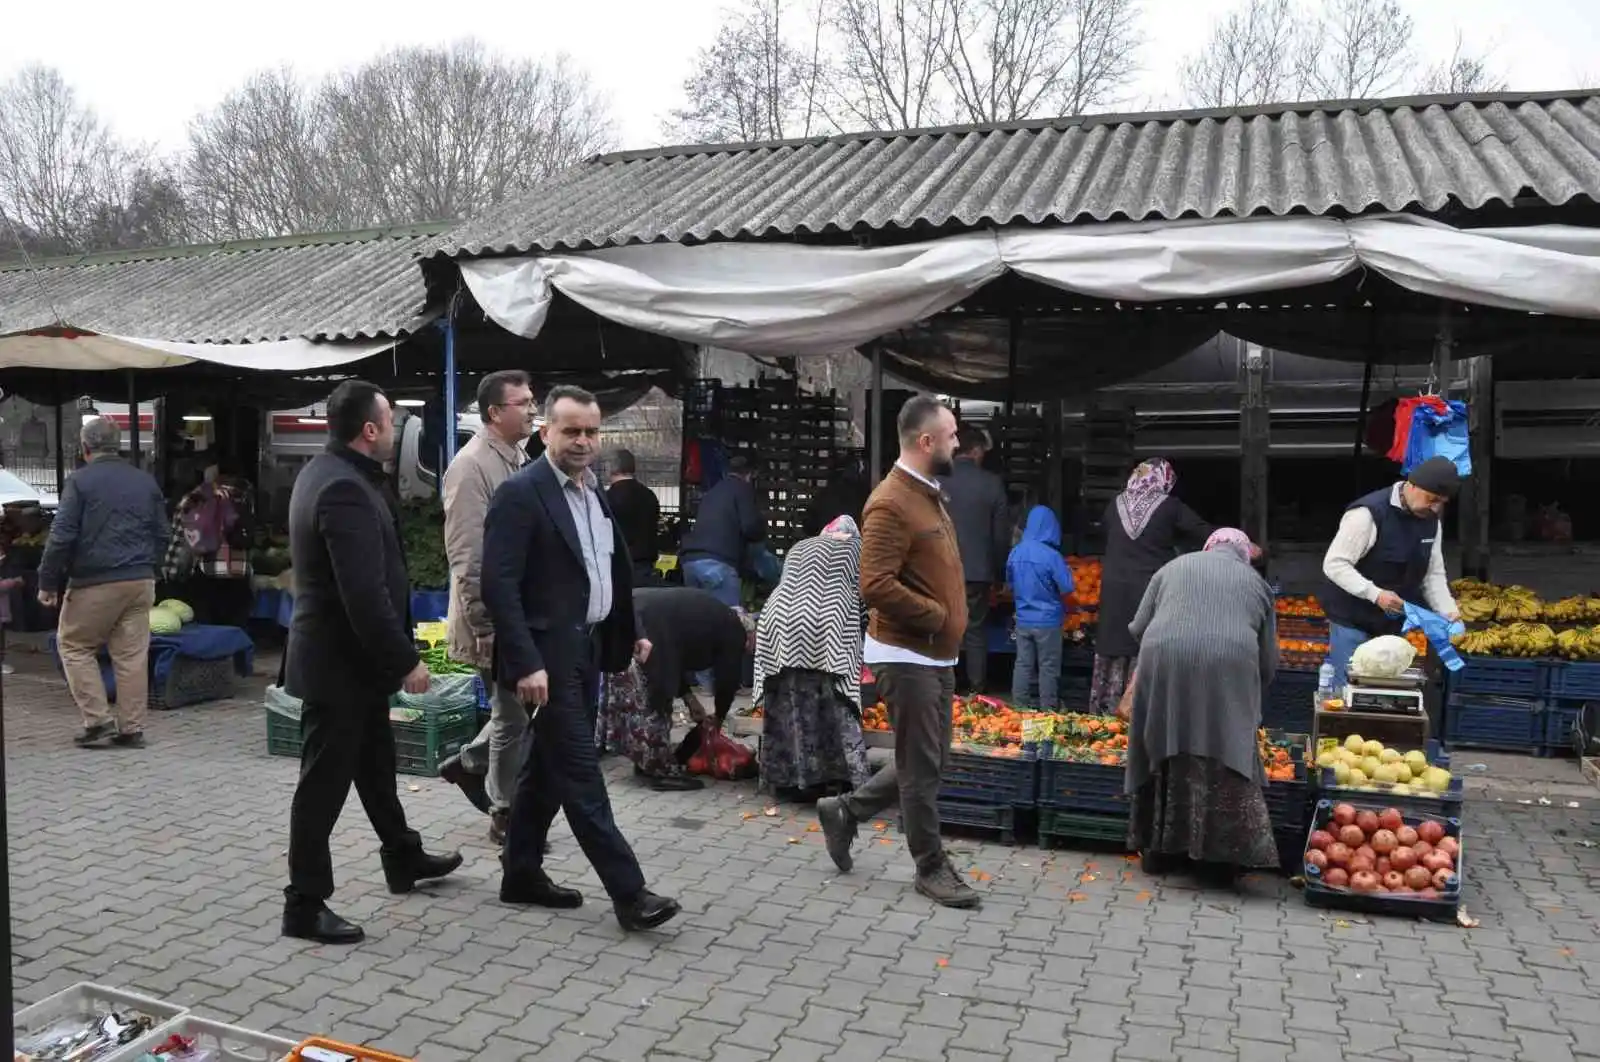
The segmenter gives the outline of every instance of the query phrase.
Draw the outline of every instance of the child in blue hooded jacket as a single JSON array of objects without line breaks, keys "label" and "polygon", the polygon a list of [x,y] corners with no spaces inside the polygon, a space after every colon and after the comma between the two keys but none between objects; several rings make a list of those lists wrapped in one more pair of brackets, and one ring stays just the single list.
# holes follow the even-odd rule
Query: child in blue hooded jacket
[{"label": "child in blue hooded jacket", "polygon": [[[1065,614],[1064,596],[1073,592],[1074,580],[1060,551],[1061,533],[1057,515],[1047,506],[1035,506],[1029,513],[1021,541],[1011,551],[1007,565],[1007,578],[1014,594],[1016,625],[1016,652],[1012,696],[1013,705],[1055,710],[1058,706],[1058,692],[1062,655],[1062,627]],[[1029,698],[1036,678],[1039,695],[1036,701]]]}]

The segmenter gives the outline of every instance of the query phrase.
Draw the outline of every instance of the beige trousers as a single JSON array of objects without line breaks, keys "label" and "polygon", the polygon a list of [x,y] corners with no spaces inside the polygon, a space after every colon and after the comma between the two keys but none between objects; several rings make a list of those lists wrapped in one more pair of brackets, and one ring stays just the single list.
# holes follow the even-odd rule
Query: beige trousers
[{"label": "beige trousers", "polygon": [[117,689],[116,722],[119,733],[141,733],[148,704],[149,615],[154,599],[155,583],[151,580],[132,580],[69,588],[62,599],[57,630],[58,649],[69,690],[82,714],[86,729],[112,721],[112,713],[97,657],[101,645],[108,647]]}]

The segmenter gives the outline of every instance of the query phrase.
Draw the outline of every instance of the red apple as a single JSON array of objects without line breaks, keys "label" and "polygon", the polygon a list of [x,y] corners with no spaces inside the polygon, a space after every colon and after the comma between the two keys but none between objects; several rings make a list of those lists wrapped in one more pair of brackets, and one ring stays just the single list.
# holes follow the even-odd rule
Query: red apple
[{"label": "red apple", "polygon": [[1325,850],[1335,841],[1334,835],[1325,830],[1314,830],[1311,834],[1309,840],[1309,845],[1310,849]]},{"label": "red apple", "polygon": [[1365,844],[1366,836],[1359,826],[1352,823],[1341,827],[1338,834],[1338,839],[1343,843],[1353,849],[1359,848]]},{"label": "red apple", "polygon": [[1387,855],[1395,850],[1398,845],[1395,833],[1387,828],[1381,828],[1372,835],[1370,843],[1373,850],[1380,855]]},{"label": "red apple", "polygon": [[1389,858],[1392,869],[1402,872],[1402,873],[1417,865],[1417,858],[1414,851],[1408,847],[1397,847],[1391,854]]},{"label": "red apple", "polygon": [[1320,870],[1324,870],[1329,866],[1327,854],[1323,851],[1318,849],[1311,849],[1305,855],[1305,863],[1308,868],[1314,867]]},{"label": "red apple", "polygon": [[1344,802],[1333,807],[1331,814],[1332,820],[1335,825],[1340,827],[1354,823],[1357,817],[1356,809],[1351,805]]},{"label": "red apple", "polygon": [[1347,867],[1352,856],[1352,849],[1341,842],[1336,841],[1328,847],[1325,851],[1329,864],[1335,867]]},{"label": "red apple", "polygon": [[1407,848],[1414,846],[1418,842],[1418,837],[1416,829],[1408,825],[1403,825],[1395,830],[1398,845]]},{"label": "red apple", "polygon": [[1386,808],[1379,815],[1379,823],[1381,828],[1393,832],[1399,830],[1404,823],[1402,813],[1396,808]]},{"label": "red apple", "polygon": [[1331,887],[1342,888],[1347,886],[1349,880],[1347,872],[1343,869],[1338,867],[1330,867],[1323,876],[1324,883]]},{"label": "red apple", "polygon": [[1358,812],[1355,822],[1362,830],[1365,835],[1370,836],[1379,829],[1379,819],[1377,813],[1369,810],[1363,810]]},{"label": "red apple", "polygon": [[1397,871],[1391,870],[1382,876],[1383,886],[1387,891],[1396,891],[1407,887],[1405,881],[1404,875]]},{"label": "red apple", "polygon": [[1419,839],[1436,846],[1445,835],[1445,830],[1443,825],[1437,821],[1429,819],[1422,822],[1417,829]]},{"label": "red apple", "polygon": [[1350,880],[1350,885],[1353,890],[1360,892],[1374,892],[1378,890],[1381,884],[1380,880],[1375,873],[1368,871],[1359,871],[1352,874]]},{"label": "red apple", "polygon": [[1419,890],[1427,887],[1431,884],[1432,876],[1431,871],[1419,866],[1413,866],[1404,872],[1404,882],[1410,888]]}]

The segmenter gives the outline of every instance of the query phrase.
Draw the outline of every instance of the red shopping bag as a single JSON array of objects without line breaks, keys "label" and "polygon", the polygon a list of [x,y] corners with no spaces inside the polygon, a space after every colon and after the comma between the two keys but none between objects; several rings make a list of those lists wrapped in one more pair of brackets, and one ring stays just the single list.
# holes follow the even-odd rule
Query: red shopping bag
[{"label": "red shopping bag", "polygon": [[739,780],[756,777],[757,771],[755,753],[747,746],[723,733],[712,720],[703,722],[687,736],[679,752],[681,761],[687,752],[686,767],[690,774],[707,776],[722,780]]}]

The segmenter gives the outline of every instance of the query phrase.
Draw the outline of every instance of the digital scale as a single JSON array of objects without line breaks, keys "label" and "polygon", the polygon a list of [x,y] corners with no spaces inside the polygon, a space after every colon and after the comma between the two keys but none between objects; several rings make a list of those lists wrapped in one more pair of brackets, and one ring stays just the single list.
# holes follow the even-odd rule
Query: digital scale
[{"label": "digital scale", "polygon": [[1400,716],[1425,716],[1423,688],[1426,683],[1426,675],[1420,669],[1410,668],[1399,676],[1386,678],[1373,678],[1351,675],[1344,697],[1347,712]]}]

